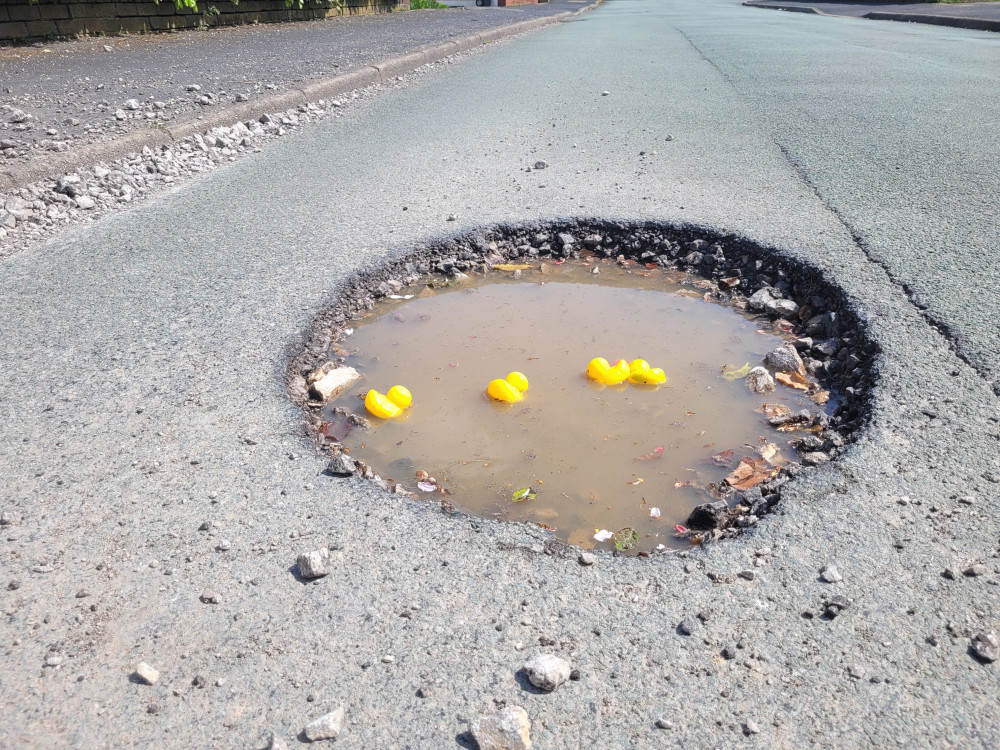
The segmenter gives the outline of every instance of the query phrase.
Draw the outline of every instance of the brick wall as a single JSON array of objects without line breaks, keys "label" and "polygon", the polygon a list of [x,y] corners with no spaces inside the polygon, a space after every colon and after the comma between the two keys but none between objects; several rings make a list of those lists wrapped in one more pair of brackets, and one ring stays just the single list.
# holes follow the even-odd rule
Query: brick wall
[{"label": "brick wall", "polygon": [[200,25],[220,25],[307,20],[342,15],[366,14],[409,9],[409,0],[344,0],[343,8],[334,7],[330,0],[306,0],[302,9],[286,7],[284,0],[242,0],[235,5],[229,0],[198,0],[199,11],[177,10],[172,0],[163,0],[158,4],[148,0],[39,0],[35,3],[25,0],[0,0],[0,40],[23,40],[54,36],[71,36],[79,34],[103,34],[138,33],[196,27]]}]

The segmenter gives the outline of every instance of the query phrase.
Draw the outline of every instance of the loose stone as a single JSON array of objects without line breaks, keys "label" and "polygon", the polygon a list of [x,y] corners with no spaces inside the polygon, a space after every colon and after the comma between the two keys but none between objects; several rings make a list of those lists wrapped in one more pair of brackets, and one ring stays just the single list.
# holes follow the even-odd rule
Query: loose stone
[{"label": "loose stone", "polygon": [[477,719],[471,726],[471,732],[478,745],[480,750],[532,750],[533,746],[530,736],[531,725],[526,711],[518,706],[508,706],[489,716]]},{"label": "loose stone", "polygon": [[805,368],[802,360],[794,346],[790,344],[785,344],[776,348],[767,354],[764,359],[764,365],[771,370],[777,372],[795,372],[805,377]]},{"label": "loose stone", "polygon": [[299,574],[304,578],[309,579],[319,578],[331,574],[329,549],[322,549],[303,553],[298,556],[296,562]]},{"label": "loose stone", "polygon": [[820,574],[821,580],[828,583],[835,583],[844,580],[834,564],[828,564],[821,569]]},{"label": "loose stone", "polygon": [[212,590],[206,590],[201,594],[200,599],[203,603],[213,604],[217,604],[222,600],[218,593]]},{"label": "loose stone", "polygon": [[760,730],[759,726],[756,722],[752,720],[748,720],[744,725],[744,732],[748,735],[752,735],[759,734]]},{"label": "loose stone", "polygon": [[357,462],[347,454],[343,453],[337,453],[331,459],[327,467],[327,472],[334,476],[350,476],[354,474],[357,468]]},{"label": "loose stone", "polygon": [[978,577],[987,574],[988,568],[983,563],[976,563],[967,567],[962,573],[967,577]]},{"label": "loose stone", "polygon": [[701,623],[698,618],[691,616],[687,616],[678,624],[677,629],[678,633],[685,636],[691,636],[700,629]]},{"label": "loose stone", "polygon": [[541,654],[533,657],[523,666],[530,683],[540,689],[552,692],[568,680],[571,672],[571,668],[568,662],[561,658],[550,654]]},{"label": "loose stone", "polygon": [[983,631],[978,634],[972,639],[971,648],[975,657],[986,663],[991,663],[1000,659],[1000,639],[994,631]]},{"label": "loose stone", "polygon": [[142,681],[148,685],[154,685],[158,680],[160,675],[159,671],[154,668],[150,665],[144,662],[141,662],[137,665],[135,673]]},{"label": "loose stone", "polygon": [[670,730],[674,728],[673,722],[661,717],[656,720],[655,725],[657,728],[665,730]]},{"label": "loose stone", "polygon": [[594,553],[584,552],[580,554],[578,559],[580,564],[584,566],[590,566],[594,565],[597,561],[597,557]]},{"label": "loose stone", "polygon": [[746,385],[752,393],[759,394],[769,394],[775,390],[775,384],[773,378],[766,368],[759,366],[750,370],[745,379]]},{"label": "loose stone", "polygon": [[272,732],[270,738],[267,748],[267,750],[288,750],[288,746],[277,734]]},{"label": "loose stone", "polygon": [[325,371],[321,368],[310,375],[308,380],[311,384],[311,393],[321,401],[331,401],[341,394],[345,389],[357,382],[361,378],[360,373],[352,367],[340,367]]},{"label": "loose stone", "polygon": [[338,737],[342,729],[345,717],[345,712],[342,706],[334,711],[318,718],[306,725],[303,732],[307,739],[311,741],[316,741],[326,739],[332,739]]},{"label": "loose stone", "polygon": [[728,517],[729,511],[728,504],[723,500],[698,505],[694,508],[687,519],[687,524],[689,528],[700,530],[714,529],[722,525]]}]

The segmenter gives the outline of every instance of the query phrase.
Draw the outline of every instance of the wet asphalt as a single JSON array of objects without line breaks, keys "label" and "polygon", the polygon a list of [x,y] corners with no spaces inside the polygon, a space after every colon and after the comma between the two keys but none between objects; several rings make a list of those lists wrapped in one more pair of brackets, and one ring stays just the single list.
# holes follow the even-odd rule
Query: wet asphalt
[{"label": "wet asphalt", "polygon": [[[0,474],[8,523],[2,530],[0,745],[263,747],[272,729],[292,746],[305,722],[342,704],[348,721],[336,747],[469,747],[468,722],[506,702],[527,708],[537,748],[997,746],[998,664],[982,664],[967,653],[972,635],[1000,627],[997,585],[1000,492],[996,229],[998,51],[990,33],[762,12],[725,0],[610,0],[595,12],[477,56],[120,215],[4,261],[0,284]],[[883,353],[869,364],[879,376],[868,429],[846,455],[793,481],[780,510],[739,541],[644,561],[603,555],[593,568],[544,551],[544,531],[444,514],[422,501],[384,495],[357,480],[328,479],[284,388],[285,364],[313,317],[348,274],[431,240],[497,223],[572,217],[615,218],[698,225],[748,238],[818,268],[844,289]],[[537,694],[516,675],[528,654],[558,652],[582,677],[551,694]],[[298,551],[333,546],[333,575],[305,585],[291,573]],[[162,671],[155,687],[129,679],[140,659]],[[835,593],[851,603],[836,620],[816,616]],[[701,613],[694,636],[679,635],[678,622]],[[844,580],[824,584],[818,570],[832,562]],[[978,561],[986,574],[946,578]],[[525,173],[540,158],[549,169]]]}]

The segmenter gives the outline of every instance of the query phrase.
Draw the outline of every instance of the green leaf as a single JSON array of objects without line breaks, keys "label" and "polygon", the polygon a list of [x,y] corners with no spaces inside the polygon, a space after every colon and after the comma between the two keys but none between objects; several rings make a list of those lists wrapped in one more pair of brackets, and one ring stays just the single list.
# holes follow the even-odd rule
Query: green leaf
[{"label": "green leaf", "polygon": [[515,503],[533,499],[537,496],[529,485],[529,487],[524,487],[514,492],[511,500]]},{"label": "green leaf", "polygon": [[634,528],[626,527],[616,532],[612,537],[612,541],[617,549],[621,551],[625,551],[633,549],[638,545],[639,539],[639,534]]}]

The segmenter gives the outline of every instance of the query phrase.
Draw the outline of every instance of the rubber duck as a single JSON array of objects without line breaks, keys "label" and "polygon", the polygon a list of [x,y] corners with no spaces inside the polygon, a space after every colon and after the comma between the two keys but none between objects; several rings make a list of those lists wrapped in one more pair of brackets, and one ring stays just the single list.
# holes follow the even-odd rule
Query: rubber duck
[{"label": "rubber duck", "polygon": [[664,371],[660,368],[652,368],[648,362],[642,359],[636,359],[631,362],[629,366],[630,372],[629,378],[632,383],[641,384],[658,385],[664,383],[667,379]]},{"label": "rubber duck", "polygon": [[375,416],[388,419],[399,416],[412,402],[412,395],[408,389],[399,385],[394,385],[385,395],[373,389],[369,390],[365,398],[365,406],[368,411]]},{"label": "rubber duck", "polygon": [[617,385],[622,383],[630,377],[631,372],[628,362],[624,360],[619,360],[612,366],[604,357],[598,357],[593,359],[588,363],[587,372],[587,376],[596,381],[605,385]]},{"label": "rubber duck", "polygon": [[513,371],[507,375],[505,379],[495,379],[488,384],[487,391],[488,396],[499,401],[510,403],[521,401],[523,398],[523,393],[528,390],[529,384],[525,375],[521,372]]}]

